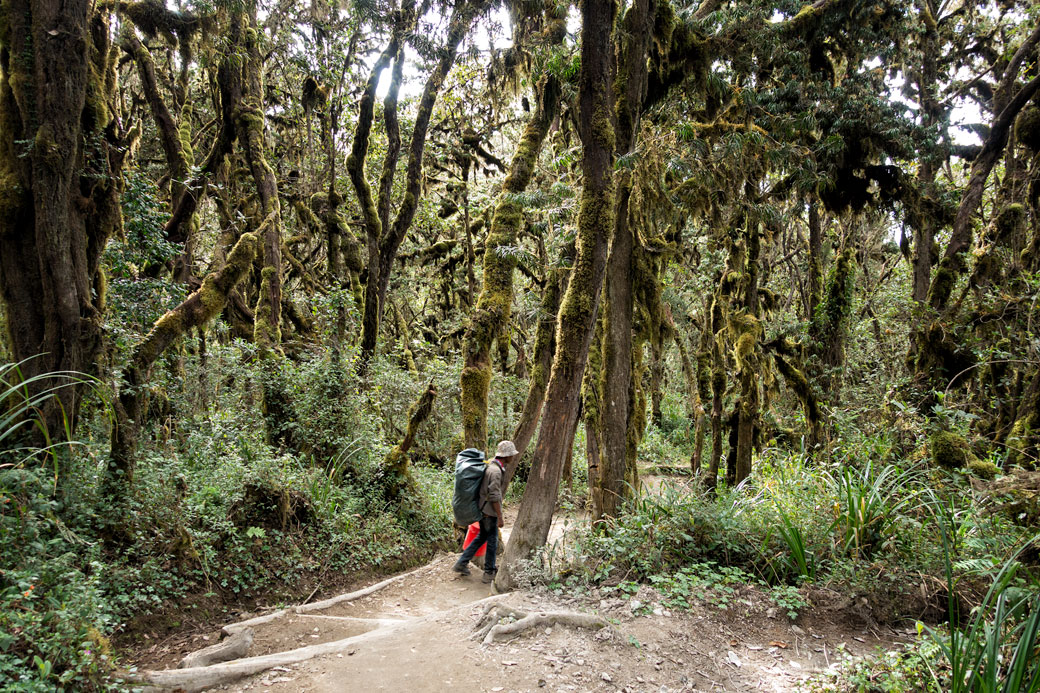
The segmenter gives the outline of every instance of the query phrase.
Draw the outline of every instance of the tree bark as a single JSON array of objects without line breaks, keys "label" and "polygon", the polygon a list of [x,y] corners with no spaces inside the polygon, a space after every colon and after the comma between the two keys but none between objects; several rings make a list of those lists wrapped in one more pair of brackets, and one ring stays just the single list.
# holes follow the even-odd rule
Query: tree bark
[{"label": "tree bark", "polygon": [[[4,303],[9,351],[26,378],[57,371],[94,372],[102,341],[101,331],[106,286],[99,265],[107,241],[121,227],[121,174],[132,140],[117,121],[116,77],[107,12],[95,10],[86,0],[13,0],[0,8],[0,132],[0,294]],[[51,432],[75,425],[83,388],[82,382],[63,388],[43,407],[42,418]],[[32,392],[51,385],[38,381],[29,388]]]},{"label": "tree bark", "polygon": [[[593,520],[616,516],[621,502],[627,495],[625,484],[631,395],[633,384],[633,291],[635,230],[630,223],[629,207],[633,184],[631,170],[625,170],[619,174],[613,230],[605,277],[604,326],[601,383],[600,439],[602,444],[597,490],[593,497]],[[616,155],[625,155],[634,149],[638,135],[643,104],[647,89],[648,50],[654,22],[655,4],[650,0],[636,0],[625,14],[620,34],[621,40],[617,62],[617,82],[615,91],[619,93],[615,116],[617,127]]]},{"label": "tree bark", "polygon": [[558,272],[552,271],[547,278],[545,291],[540,308],[540,316],[536,333],[534,353],[530,369],[528,391],[518,424],[513,434],[513,441],[519,453],[505,466],[503,482],[504,489],[513,477],[519,464],[537,429],[544,402],[545,391],[552,365],[555,348],[555,330],[563,279]]},{"label": "tree bark", "polygon": [[510,589],[515,586],[514,573],[519,562],[545,543],[551,523],[567,448],[571,445],[574,419],[579,414],[580,384],[594,327],[606,262],[607,234],[613,226],[613,153],[615,144],[611,113],[612,77],[610,67],[612,25],[615,6],[613,0],[587,0],[582,7],[583,24],[579,86],[579,132],[583,145],[582,165],[583,185],[579,211],[575,262],[560,311],[557,332],[557,347],[546,395],[546,403],[531,476],[526,486],[518,517],[510,537],[495,585],[501,589]]}]

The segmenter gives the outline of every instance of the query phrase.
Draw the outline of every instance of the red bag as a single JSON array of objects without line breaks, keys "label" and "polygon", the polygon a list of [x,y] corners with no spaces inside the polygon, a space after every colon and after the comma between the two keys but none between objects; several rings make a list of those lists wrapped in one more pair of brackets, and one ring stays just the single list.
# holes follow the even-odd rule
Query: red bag
[{"label": "red bag", "polygon": [[[464,542],[463,549],[464,550],[469,546],[471,542],[475,540],[479,534],[480,528],[479,522],[475,522],[469,525]],[[484,556],[486,551],[486,542],[478,548],[475,556]]]}]

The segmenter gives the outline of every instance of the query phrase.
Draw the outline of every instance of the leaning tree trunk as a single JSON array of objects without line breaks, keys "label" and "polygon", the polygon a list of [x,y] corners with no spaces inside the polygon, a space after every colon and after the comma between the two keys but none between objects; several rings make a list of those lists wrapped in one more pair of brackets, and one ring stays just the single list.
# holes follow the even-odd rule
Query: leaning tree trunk
[{"label": "leaning tree trunk", "polygon": [[536,333],[534,353],[530,370],[528,392],[519,421],[513,435],[513,441],[517,448],[519,454],[513,457],[505,467],[503,481],[503,488],[508,486],[537,428],[543,406],[545,391],[552,365],[555,348],[555,334],[556,320],[564,278],[560,276],[558,271],[550,271],[546,279],[546,286],[540,309],[540,317]]},{"label": "leaning tree trunk", "polygon": [[152,366],[171,344],[194,328],[204,326],[222,311],[232,290],[249,271],[261,245],[258,233],[247,233],[240,238],[229,254],[223,267],[207,276],[200,287],[176,307],[161,317],[141,343],[135,348],[124,376],[125,383],[116,402],[107,480],[108,490],[115,499],[123,498],[132,482],[138,437],[145,417],[146,387]]},{"label": "leaning tree trunk", "polygon": [[[26,378],[61,371],[93,372],[101,347],[106,284],[99,265],[106,243],[121,227],[121,172],[133,142],[118,120],[116,65],[107,11],[95,11],[87,0],[10,0],[0,5],[0,286],[6,317],[8,349]],[[44,407],[43,418],[52,433],[66,424],[74,426],[84,384],[76,383],[63,388]],[[54,385],[38,381],[28,387],[33,390]]]},{"label": "leaning tree trunk", "polygon": [[482,288],[465,335],[463,349],[465,362],[460,378],[462,415],[465,447],[484,449],[487,444],[488,397],[492,372],[490,353],[492,342],[501,336],[509,322],[513,297],[513,273],[517,257],[509,251],[516,244],[518,234],[523,223],[523,210],[518,197],[527,187],[533,175],[538,156],[557,109],[559,87],[555,78],[549,77],[542,86],[538,105],[522,137],[501,190],[485,244]]},{"label": "leaning tree trunk", "polygon": [[408,453],[414,443],[419,428],[431,415],[437,392],[436,384],[432,380],[409,411],[409,418],[405,434],[400,444],[394,447],[384,460],[381,471],[384,487],[385,498],[392,503],[399,503],[403,501],[418,499],[420,495],[417,491],[416,483],[410,469]]},{"label": "leaning tree trunk", "polygon": [[614,8],[614,0],[586,0],[582,7],[583,24],[579,86],[579,131],[583,145],[582,169],[583,185],[579,211],[575,262],[559,314],[557,336],[558,342],[546,395],[546,402],[531,475],[526,486],[518,517],[507,546],[496,584],[501,590],[515,587],[515,572],[519,562],[545,543],[551,523],[566,453],[572,442],[574,418],[579,414],[581,380],[593,332],[606,262],[607,234],[613,226],[613,169],[614,131],[611,119],[612,76],[611,71],[611,39]]}]

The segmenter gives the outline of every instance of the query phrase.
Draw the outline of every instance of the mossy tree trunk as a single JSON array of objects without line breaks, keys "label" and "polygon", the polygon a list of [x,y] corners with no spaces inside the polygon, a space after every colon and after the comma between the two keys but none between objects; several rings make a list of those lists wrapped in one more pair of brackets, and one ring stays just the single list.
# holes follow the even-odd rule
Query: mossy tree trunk
[{"label": "mossy tree trunk", "polygon": [[532,178],[539,153],[556,113],[559,99],[559,86],[555,78],[549,76],[539,88],[537,107],[523,134],[510,166],[510,171],[502,186],[485,243],[482,287],[463,341],[464,366],[460,378],[463,427],[465,447],[484,449],[488,442],[487,420],[488,414],[488,397],[492,372],[490,350],[495,338],[508,346],[508,341],[501,339],[510,319],[513,296],[513,272],[517,258],[510,251],[516,244],[525,217],[518,196],[525,191]]},{"label": "mossy tree trunk", "polygon": [[408,453],[414,444],[419,428],[431,415],[438,388],[432,380],[409,411],[409,418],[405,434],[400,444],[394,447],[383,462],[382,472],[385,496],[389,502],[399,503],[407,497],[414,500],[419,498],[415,481],[410,469]]},{"label": "mossy tree trunk", "polygon": [[266,160],[264,149],[265,127],[263,83],[263,63],[260,51],[256,4],[250,4],[245,15],[233,14],[231,31],[233,43],[242,47],[242,98],[236,120],[240,147],[253,178],[260,201],[261,224],[263,248],[263,268],[261,272],[259,298],[255,309],[254,340],[261,351],[278,350],[281,340],[282,286],[282,253],[280,201],[274,172]]},{"label": "mossy tree trunk", "polygon": [[538,326],[536,331],[534,353],[531,363],[528,378],[528,391],[518,424],[513,434],[513,441],[519,453],[505,466],[503,484],[507,487],[515,472],[537,429],[544,402],[545,391],[552,366],[555,347],[555,331],[561,294],[565,280],[560,270],[551,270],[546,278],[546,286],[539,312]]},{"label": "mossy tree trunk", "polygon": [[579,207],[575,262],[559,314],[557,333],[557,346],[547,390],[540,435],[535,449],[532,471],[526,486],[518,517],[510,537],[496,583],[501,590],[515,587],[514,572],[519,562],[545,543],[551,523],[564,463],[580,404],[580,384],[594,328],[605,268],[608,235],[613,226],[613,156],[615,144],[610,98],[612,93],[611,56],[614,0],[587,0],[582,6],[581,65],[579,80],[579,132],[583,145],[582,162],[583,186]]},{"label": "mossy tree trunk", "polygon": [[584,373],[581,387],[582,413],[585,425],[586,453],[589,498],[593,508],[601,506],[603,502],[596,497],[601,493],[600,476],[602,461],[601,419],[603,347],[604,335],[604,319],[602,310],[596,322],[596,327],[589,351],[586,368]]},{"label": "mossy tree trunk", "polygon": [[824,293],[811,318],[809,327],[810,347],[820,364],[821,372],[816,374],[828,402],[835,405],[840,399],[840,388],[841,380],[838,374],[845,361],[845,343],[854,300],[856,264],[853,249],[846,249],[838,255],[828,274]]},{"label": "mossy tree trunk", "polygon": [[[630,207],[633,183],[631,169],[623,169],[618,176],[614,222],[605,279],[599,435],[602,446],[596,490],[593,496],[593,520],[616,516],[621,501],[627,495],[625,482],[628,453],[633,382],[633,290],[635,231],[631,222]],[[649,45],[654,25],[656,3],[651,0],[636,0],[627,10],[621,23],[617,65],[615,116],[617,126],[616,155],[627,155],[634,149],[647,90]]]},{"label": "mossy tree trunk", "polygon": [[759,305],[758,290],[759,286],[760,226],[756,221],[749,221],[748,226],[743,307],[743,312],[738,323],[732,319],[735,345],[734,349],[741,393],[738,405],[737,438],[734,484],[740,484],[751,472],[755,432],[758,423],[761,398],[759,390],[760,370],[763,366],[759,357],[762,328],[758,319]]},{"label": "mossy tree trunk", "polygon": [[[121,173],[136,135],[125,131],[118,117],[116,59],[107,10],[97,10],[86,0],[12,0],[0,6],[0,292],[6,317],[8,351],[26,378],[57,371],[95,372],[101,345],[106,283],[100,263],[107,241],[121,229]],[[81,383],[62,387],[44,407],[43,419],[53,435],[65,425],[75,426],[83,388]],[[44,381],[30,385],[31,393],[55,383]]]}]

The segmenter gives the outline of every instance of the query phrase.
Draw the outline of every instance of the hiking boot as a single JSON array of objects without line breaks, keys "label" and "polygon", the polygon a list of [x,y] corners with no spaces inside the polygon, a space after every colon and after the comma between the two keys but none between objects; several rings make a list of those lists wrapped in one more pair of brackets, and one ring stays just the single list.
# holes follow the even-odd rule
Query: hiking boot
[{"label": "hiking boot", "polygon": [[453,571],[462,575],[467,576],[471,574],[469,569],[466,563],[458,561],[451,567]]},{"label": "hiking boot", "polygon": [[490,572],[484,572],[482,578],[482,583],[488,584],[493,583],[496,575],[497,571]]}]

